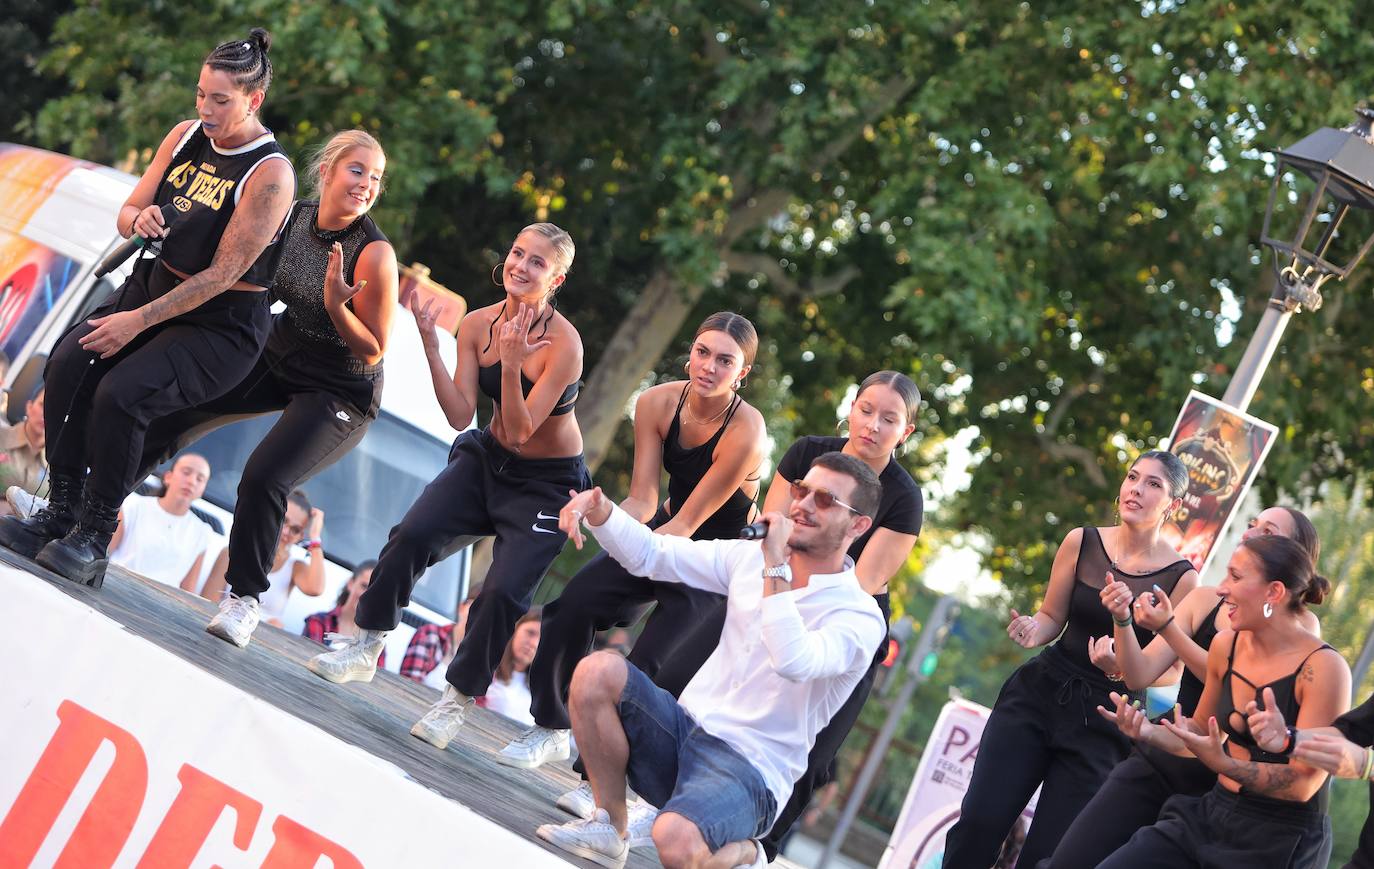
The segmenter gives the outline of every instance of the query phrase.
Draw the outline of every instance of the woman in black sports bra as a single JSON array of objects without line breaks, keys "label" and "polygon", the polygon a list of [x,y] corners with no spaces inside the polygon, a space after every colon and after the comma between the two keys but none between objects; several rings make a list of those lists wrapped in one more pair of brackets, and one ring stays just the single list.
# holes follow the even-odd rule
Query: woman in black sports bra
[{"label": "woman in black sports bra", "polygon": [[1038,786],[1043,788],[1017,864],[1029,868],[1053,852],[1064,832],[1130,747],[1130,742],[1092,710],[1108,701],[1114,684],[1091,660],[1088,650],[1094,639],[1110,633],[1112,620],[1099,594],[1112,575],[1124,582],[1129,596],[1158,590],[1181,602],[1197,583],[1197,571],[1158,535],[1162,523],[1179,506],[1187,485],[1187,470],[1176,456],[1162,451],[1146,451],[1132,465],[1119,491],[1120,524],[1102,529],[1089,526],[1071,531],[1058,549],[1044,600],[1035,616],[1020,616],[1014,609],[1007,634],[1026,649],[1054,643],[1008,678],[988,720],[960,817],[947,836],[943,866],[961,869],[984,869],[995,862],[1002,841]]},{"label": "woman in black sports bra", "polygon": [[499,270],[505,299],[466,314],[457,333],[457,369],[450,377],[434,339],[434,315],[429,305],[414,311],[424,342],[437,399],[453,427],[464,430],[474,419],[479,387],[494,397],[493,417],[486,428],[464,431],[455,441],[446,466],[392,530],[355,615],[359,633],[339,649],[313,657],[306,665],[321,677],[337,683],[371,680],[388,632],[396,627],[416,581],[429,567],[481,537],[494,535],[493,558],[484,582],[468,613],[466,632],[446,673],[448,685],[440,699],[411,730],[412,734],[442,750],[457,733],[474,697],[484,696],[519,619],[529,609],[537,585],[567,540],[556,519],[570,491],[581,491],[592,484],[582,456],[582,439],[572,407],[582,370],[583,346],[576,328],[552,305],[552,296],[565,279],[576,250],[568,233],[551,223],[535,223],[520,231]]},{"label": "woman in black sports bra", "polygon": [[[1138,742],[1128,758],[1116,766],[1091,801],[1072,822],[1049,861],[1041,863],[1041,869],[1066,869],[1096,865],[1129,840],[1136,830],[1155,822],[1164,803],[1175,794],[1201,795],[1214,786],[1216,775],[1194,757],[1180,757]],[[1114,628],[1115,656],[1128,689],[1136,692],[1153,684],[1180,659],[1186,662],[1176,702],[1184,716],[1192,716],[1205,686],[1207,651],[1218,632],[1230,629],[1230,621],[1214,588],[1198,586],[1174,610],[1168,596],[1140,595],[1132,608],[1119,602],[1120,583],[1109,583],[1100,595],[1117,622],[1127,621],[1133,611],[1135,623],[1157,634],[1142,651],[1131,624]],[[1241,539],[1277,535],[1296,540],[1316,564],[1320,548],[1316,530],[1306,515],[1292,508],[1271,507],[1253,518]],[[1317,618],[1305,608],[1300,616],[1307,630],[1318,633]]]},{"label": "woman in black sports bra", "polygon": [[1305,728],[1328,726],[1349,707],[1351,673],[1341,655],[1304,627],[1300,615],[1306,606],[1322,602],[1330,584],[1314,570],[1308,550],[1284,536],[1243,540],[1229,562],[1226,575],[1217,589],[1233,630],[1220,632],[1209,649],[1206,685],[1193,717],[1151,724],[1121,696],[1114,697],[1115,712],[1101,711],[1129,736],[1170,752],[1190,752],[1219,775],[1215,786],[1203,796],[1176,795],[1166,803],[1157,823],[1142,829],[1101,865],[1108,868],[1190,864],[1206,867],[1305,867],[1314,865],[1330,846],[1330,827],[1317,796],[1327,780],[1327,773],[1257,747],[1245,713],[1251,702],[1275,702],[1287,720]]},{"label": "woman in black sports bra", "polygon": [[[267,296],[280,251],[279,235],[294,195],[294,171],[274,137],[257,117],[272,77],[269,33],[254,27],[248,38],[219,44],[202,64],[196,92],[197,119],[181,122],[168,133],[116,219],[120,235],[147,238],[158,255],[140,260],[123,286],[86,321],[73,325],[54,348],[45,369],[47,450],[52,482],[49,505],[28,519],[0,519],[0,544],[36,560],[67,579],[98,587],[104,578],[108,544],[117,526],[120,507],[137,482],[146,432],[153,421],[222,395],[243,379],[261,354],[270,317]],[[168,228],[162,210],[177,216]]]},{"label": "woman in black sports bra", "polygon": [[[733,539],[750,520],[759,488],[759,467],[765,453],[765,425],[761,414],[737,395],[752,366],[759,339],[750,320],[731,312],[718,312],[706,318],[696,331],[685,367],[688,380],[658,384],[638,395],[634,413],[635,448],[630,493],[620,506],[659,533],[702,539]],[[535,724],[498,753],[499,763],[526,769],[569,756],[568,686],[577,663],[591,651],[595,632],[637,621],[649,605],[656,604],[628,659],[653,679],[692,628],[724,610],[724,597],[681,585],[633,576],[603,551],[574,575],[557,599],[545,606],[539,649],[529,671]],[[669,497],[660,503],[660,477],[667,471]],[[713,650],[720,638],[703,638]]]}]

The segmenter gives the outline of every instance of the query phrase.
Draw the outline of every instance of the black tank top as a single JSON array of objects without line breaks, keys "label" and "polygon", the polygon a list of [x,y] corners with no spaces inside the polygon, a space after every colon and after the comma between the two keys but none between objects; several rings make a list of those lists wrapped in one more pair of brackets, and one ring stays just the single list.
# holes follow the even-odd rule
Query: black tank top
[{"label": "black tank top", "polygon": [[[266,159],[286,159],[281,147],[270,132],[238,148],[220,151],[205,134],[200,123],[196,122],[172,158],[155,194],[154,203],[160,205],[173,204],[179,213],[161,244],[161,258],[167,265],[185,274],[195,274],[207,268],[213,260],[224,232],[237,206],[245,179]],[[238,280],[263,287],[271,286],[282,247],[279,233]]]},{"label": "black tank top", "polygon": [[[675,511],[683,505],[713,464],[714,450],[742,401],[738,394],[733,398],[717,431],[705,442],[691,449],[683,448],[680,443],[680,415],[686,399],[689,386],[685,385],[663,444],[662,463],[668,475],[668,498]],[[755,501],[741,487],[734,492],[720,508],[704,520],[692,535],[692,539],[702,540],[735,538],[747,523]],[[758,480],[756,473],[745,482]]]},{"label": "black tank top", "polygon": [[[1158,570],[1139,575],[1112,568],[1110,558],[1095,527],[1085,525],[1075,570],[1075,578],[1064,632],[1057,644],[1060,652],[1083,667],[1096,671],[1087,652],[1089,639],[1113,634],[1113,624],[1110,612],[1101,602],[1100,591],[1105,585],[1105,574],[1110,571],[1131,590],[1133,598],[1157,586],[1166,594],[1171,594],[1178,581],[1193,566],[1184,558]],[[1148,643],[1151,633],[1135,625],[1136,636],[1142,648]]]},{"label": "black tank top", "polygon": [[1232,678],[1239,679],[1253,691],[1255,702],[1264,710],[1263,688],[1272,688],[1277,703],[1287,723],[1295,726],[1300,708],[1296,698],[1296,679],[1311,656],[1324,649],[1332,649],[1330,645],[1324,643],[1304,657],[1295,670],[1288,675],[1265,685],[1258,686],[1234,669],[1234,656],[1239,632],[1233,638],[1217,701],[1216,718],[1222,730],[1237,744],[1247,749],[1253,762],[1281,764],[1288,764],[1288,757],[1270,753],[1259,748],[1252,739],[1244,713],[1236,709],[1232,688]]},{"label": "black tank top", "polygon": [[[356,282],[355,268],[362,249],[374,241],[388,241],[369,215],[364,215],[342,230],[322,230],[317,227],[318,203],[314,201],[300,201],[294,207],[281,245],[282,251],[273,286],[274,295],[286,304],[285,318],[293,332],[310,344],[351,354],[346,343],[339,334],[324,305],[324,277],[332,244],[338,242],[343,248],[344,280],[351,285]],[[346,306],[353,308],[351,299]]]},{"label": "black tank top", "polygon": [[[1179,685],[1176,703],[1181,706],[1184,715],[1191,717],[1201,696],[1205,683],[1196,677],[1190,669],[1185,665]],[[1204,650],[1208,649],[1218,633],[1215,622],[1223,601],[1219,599],[1217,604],[1209,613],[1192,638],[1197,645]]]},{"label": "black tank top", "polygon": [[[501,392],[501,364],[499,359],[496,363],[478,368],[477,384],[480,391],[494,402],[499,404]],[[574,410],[580,390],[580,381],[567,385],[549,415],[554,416],[564,415]],[[520,376],[523,396],[527,398],[534,386],[534,382],[529,379],[522,370]],[[493,341],[495,324],[505,310],[505,302],[501,311],[489,324],[488,342],[482,353],[490,348]],[[537,337],[531,336],[535,340],[541,340],[546,333],[548,321],[552,319],[553,307],[551,302],[548,316],[544,321],[543,329]]]}]

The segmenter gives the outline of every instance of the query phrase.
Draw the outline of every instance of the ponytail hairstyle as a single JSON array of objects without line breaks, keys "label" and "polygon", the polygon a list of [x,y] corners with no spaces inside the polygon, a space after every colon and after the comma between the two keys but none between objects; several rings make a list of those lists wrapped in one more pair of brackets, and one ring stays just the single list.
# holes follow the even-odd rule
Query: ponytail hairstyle
[{"label": "ponytail hairstyle", "polygon": [[1303,512],[1291,507],[1280,507],[1288,514],[1294,525],[1294,532],[1291,538],[1305,549],[1309,553],[1313,566],[1319,564],[1320,548],[1320,542],[1318,534],[1312,522]]},{"label": "ponytail hairstyle", "polygon": [[[385,157],[385,153],[377,139],[365,131],[357,129],[338,132],[316,150],[309,161],[307,173],[313,197],[317,200],[321,199],[324,183],[323,178],[332,173],[339,161],[354,149],[361,148],[373,150]],[[377,191],[378,196],[385,190],[384,179]]]},{"label": "ponytail hairstyle", "polygon": [[1244,539],[1239,546],[1249,550],[1260,562],[1266,582],[1280,582],[1288,589],[1290,598],[1289,609],[1294,612],[1300,611],[1307,605],[1320,605],[1331,590],[1330,581],[1317,573],[1310,552],[1294,539],[1275,535]]},{"label": "ponytail hairstyle", "polygon": [[914,423],[922,398],[919,387],[906,375],[893,370],[883,370],[871,374],[862,381],[855,396],[855,400],[873,385],[885,385],[893,389],[904,402],[906,409],[906,418],[903,425]]},{"label": "ponytail hairstyle", "polygon": [[718,331],[725,333],[740,346],[743,356],[743,368],[753,365],[758,345],[758,336],[755,328],[751,321],[742,315],[728,311],[721,311],[708,316],[694,332],[693,341],[705,332]]},{"label": "ponytail hairstyle", "polygon": [[298,488],[290,492],[287,497],[288,502],[302,508],[308,518],[313,506],[304,490]]},{"label": "ponytail hairstyle", "polygon": [[1170,499],[1180,499],[1187,491],[1189,479],[1186,467],[1178,456],[1168,451],[1153,449],[1141,453],[1131,464],[1132,469],[1143,459],[1154,459],[1162,465],[1169,492]]},{"label": "ponytail hairstyle", "polygon": [[216,70],[228,73],[239,88],[247,95],[261,90],[265,94],[270,85],[272,77],[272,66],[268,56],[272,40],[270,33],[263,28],[255,27],[250,30],[247,40],[237,40],[221,43],[205,58],[204,65]]}]

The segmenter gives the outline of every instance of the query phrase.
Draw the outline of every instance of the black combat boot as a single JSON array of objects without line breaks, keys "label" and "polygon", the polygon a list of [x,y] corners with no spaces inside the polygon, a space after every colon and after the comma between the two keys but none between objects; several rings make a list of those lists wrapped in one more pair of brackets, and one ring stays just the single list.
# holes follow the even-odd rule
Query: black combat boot
[{"label": "black combat boot", "polygon": [[70,580],[96,588],[102,585],[108,561],[107,548],[118,525],[119,506],[98,502],[88,495],[83,503],[79,520],[65,537],[49,542],[35,558],[38,564]]},{"label": "black combat boot", "polygon": [[0,519],[0,545],[32,560],[48,542],[64,537],[74,527],[84,485],[84,477],[55,472],[50,475],[51,487],[49,505],[24,520],[16,516],[6,516]]}]

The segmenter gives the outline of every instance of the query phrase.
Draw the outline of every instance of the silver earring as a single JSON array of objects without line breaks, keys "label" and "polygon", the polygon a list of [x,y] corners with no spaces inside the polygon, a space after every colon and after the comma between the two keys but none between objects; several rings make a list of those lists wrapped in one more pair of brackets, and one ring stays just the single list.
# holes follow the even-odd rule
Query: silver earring
[{"label": "silver earring", "polygon": [[504,287],[504,285],[500,275],[497,272],[503,270],[503,263],[499,263],[492,269],[492,279],[494,284],[499,287]]},{"label": "silver earring", "polygon": [[1271,617],[1273,613],[1273,609],[1272,604],[1266,601],[1264,604],[1262,609],[1264,617],[1267,619]]}]

